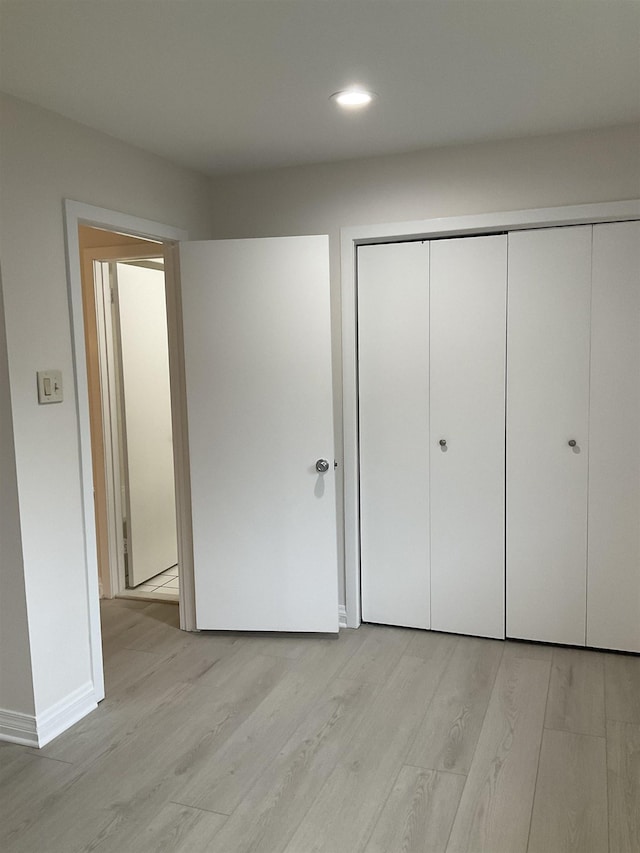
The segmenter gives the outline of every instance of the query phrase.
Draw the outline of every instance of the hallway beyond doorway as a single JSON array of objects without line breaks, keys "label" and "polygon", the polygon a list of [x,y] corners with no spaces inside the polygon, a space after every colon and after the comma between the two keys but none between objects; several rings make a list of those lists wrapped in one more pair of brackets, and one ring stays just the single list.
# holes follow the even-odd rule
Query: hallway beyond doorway
[{"label": "hallway beyond doorway", "polygon": [[144,583],[130,589],[126,589],[116,596],[119,598],[133,598],[151,601],[156,600],[167,602],[179,602],[179,570],[177,564],[161,573],[149,579]]}]

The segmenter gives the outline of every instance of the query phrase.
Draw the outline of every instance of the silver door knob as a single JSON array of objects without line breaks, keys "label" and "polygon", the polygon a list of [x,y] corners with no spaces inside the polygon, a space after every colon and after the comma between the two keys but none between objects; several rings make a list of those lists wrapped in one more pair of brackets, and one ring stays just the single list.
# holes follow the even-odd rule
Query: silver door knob
[{"label": "silver door knob", "polygon": [[318,459],[315,464],[316,471],[319,473],[326,473],[329,469],[329,462],[324,459]]},{"label": "silver door knob", "polygon": [[440,439],[439,441],[439,445],[444,448],[445,447],[447,446],[447,442],[446,439]]},{"label": "silver door knob", "polygon": [[575,447],[577,444],[576,440],[574,439],[572,439],[568,441],[568,445],[571,447]]}]

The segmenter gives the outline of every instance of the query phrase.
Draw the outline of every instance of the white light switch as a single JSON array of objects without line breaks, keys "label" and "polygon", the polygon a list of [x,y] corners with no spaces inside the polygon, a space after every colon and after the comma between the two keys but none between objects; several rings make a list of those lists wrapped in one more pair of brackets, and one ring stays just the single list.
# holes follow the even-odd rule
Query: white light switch
[{"label": "white light switch", "polygon": [[38,399],[40,404],[59,402],[63,402],[62,372],[58,370],[37,371]]}]

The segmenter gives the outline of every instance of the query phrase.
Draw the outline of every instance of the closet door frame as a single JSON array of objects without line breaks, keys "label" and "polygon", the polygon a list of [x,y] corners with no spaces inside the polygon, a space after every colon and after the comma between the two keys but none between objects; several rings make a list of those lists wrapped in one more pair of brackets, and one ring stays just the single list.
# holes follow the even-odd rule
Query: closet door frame
[{"label": "closet door frame", "polygon": [[344,497],[345,551],[345,588],[346,610],[340,623],[356,629],[361,623],[360,572],[358,407],[357,320],[357,247],[361,245],[456,236],[477,236],[507,231],[634,220],[640,220],[640,198],[635,200],[536,209],[352,227],[341,229],[342,337],[343,427],[344,453],[342,469]]}]

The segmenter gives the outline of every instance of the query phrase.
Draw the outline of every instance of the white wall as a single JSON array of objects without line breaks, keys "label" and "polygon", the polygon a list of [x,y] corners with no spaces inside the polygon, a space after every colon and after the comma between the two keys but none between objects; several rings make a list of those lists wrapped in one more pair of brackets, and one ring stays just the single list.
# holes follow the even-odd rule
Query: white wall
[{"label": "white wall", "polygon": [[31,669],[19,515],[14,452],[14,442],[9,383],[2,290],[0,285],[0,577],[2,587],[0,591],[0,716],[4,710],[30,715],[34,713],[34,700],[31,679],[27,677]]},{"label": "white wall", "polygon": [[[42,713],[84,686],[90,679],[88,620],[80,482],[78,433],[73,382],[70,321],[64,251],[63,201],[65,197],[187,229],[194,239],[209,236],[209,202],[207,179],[44,110],[1,95],[2,120],[0,230],[9,373],[15,442],[15,457],[36,715]],[[62,404],[37,405],[35,373],[45,367],[62,369],[65,399]],[[23,670],[24,689],[30,672]]]},{"label": "white wall", "polygon": [[322,165],[274,170],[212,180],[214,238],[233,238],[328,233],[330,237],[335,378],[337,447],[341,447],[341,384],[339,227],[499,211],[629,199],[640,197],[640,125],[440,149],[400,155]]}]

